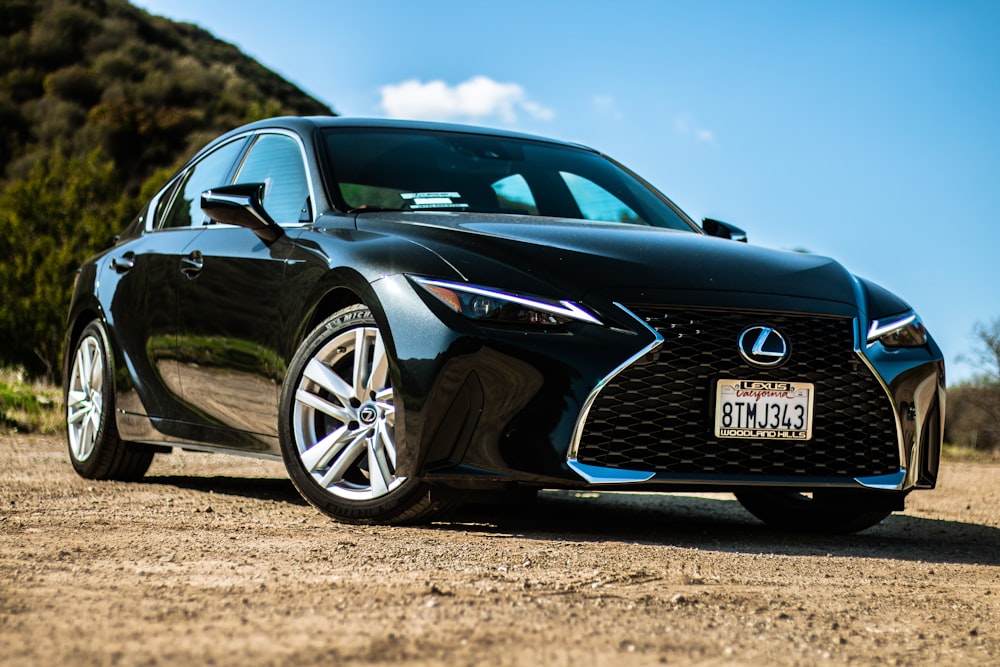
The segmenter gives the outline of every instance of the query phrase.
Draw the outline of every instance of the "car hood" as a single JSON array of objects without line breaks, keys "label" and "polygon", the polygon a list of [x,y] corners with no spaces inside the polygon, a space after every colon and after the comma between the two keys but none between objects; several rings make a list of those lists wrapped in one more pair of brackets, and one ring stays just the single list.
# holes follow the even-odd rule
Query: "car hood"
[{"label": "car hood", "polygon": [[597,291],[629,290],[708,291],[719,293],[752,293],[857,304],[857,282],[842,265],[826,257],[786,251],[779,251],[695,233],[621,224],[520,216],[421,212],[417,213],[371,213],[358,216],[358,229],[404,237],[438,254],[458,271],[462,280],[509,289],[529,289],[532,282],[542,281],[573,299]]}]

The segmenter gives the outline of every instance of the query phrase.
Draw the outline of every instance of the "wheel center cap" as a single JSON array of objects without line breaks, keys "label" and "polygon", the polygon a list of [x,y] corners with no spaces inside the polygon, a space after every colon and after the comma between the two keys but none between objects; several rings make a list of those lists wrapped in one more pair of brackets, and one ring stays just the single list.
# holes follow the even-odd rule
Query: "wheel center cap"
[{"label": "wheel center cap", "polygon": [[359,409],[358,416],[360,421],[367,425],[371,425],[378,419],[379,413],[378,409],[374,406],[370,404],[366,404]]}]

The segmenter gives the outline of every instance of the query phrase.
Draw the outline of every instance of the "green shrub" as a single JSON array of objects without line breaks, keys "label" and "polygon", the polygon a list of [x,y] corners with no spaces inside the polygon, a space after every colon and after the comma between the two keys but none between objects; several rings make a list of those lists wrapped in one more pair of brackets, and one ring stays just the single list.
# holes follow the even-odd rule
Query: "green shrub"
[{"label": "green shrub", "polygon": [[98,150],[83,158],[65,158],[57,153],[35,164],[26,178],[14,183],[0,193],[0,253],[5,259],[0,268],[0,363],[23,367],[33,376],[43,375],[53,380],[58,378],[65,323],[75,272],[84,259],[110,244],[114,236],[134,213],[134,203],[122,194],[111,162]]},{"label": "green shrub", "polygon": [[[0,364],[22,368],[32,377],[42,375],[55,379],[61,371],[60,356],[67,306],[76,269],[85,258],[106,247],[177,165],[210,139],[248,120],[268,115],[333,113],[328,107],[197,26],[152,16],[124,0],[0,0]],[[16,399],[5,396],[8,407]]]},{"label": "green shrub", "polygon": [[49,434],[58,432],[62,427],[62,400],[60,390],[54,386],[39,382],[28,382],[23,369],[17,368],[0,368],[0,431],[8,431]]},{"label": "green shrub", "polygon": [[73,65],[52,72],[42,81],[45,92],[87,108],[92,107],[101,97],[101,88],[93,72],[88,68],[78,65]]}]

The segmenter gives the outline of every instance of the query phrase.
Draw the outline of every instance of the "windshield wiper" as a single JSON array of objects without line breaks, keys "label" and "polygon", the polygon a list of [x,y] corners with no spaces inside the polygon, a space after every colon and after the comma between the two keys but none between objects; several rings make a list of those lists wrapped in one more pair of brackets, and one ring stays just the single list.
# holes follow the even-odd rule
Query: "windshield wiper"
[{"label": "windshield wiper", "polygon": [[363,205],[358,207],[352,208],[347,210],[347,214],[354,214],[372,212],[399,212],[403,209],[368,205]]},{"label": "windshield wiper", "polygon": [[484,211],[471,211],[467,206],[444,205],[422,205],[418,207],[406,208],[393,208],[378,206],[370,206],[366,205],[346,210],[348,214],[355,214],[371,212],[411,212],[434,211],[462,213],[471,212],[486,212]]}]

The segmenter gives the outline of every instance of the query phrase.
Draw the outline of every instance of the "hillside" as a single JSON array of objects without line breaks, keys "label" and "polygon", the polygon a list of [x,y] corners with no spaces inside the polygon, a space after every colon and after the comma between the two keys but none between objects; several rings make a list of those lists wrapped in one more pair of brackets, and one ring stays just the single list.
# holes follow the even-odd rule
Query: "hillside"
[{"label": "hillside", "polygon": [[55,150],[71,155],[83,155],[100,146],[134,189],[158,167],[172,164],[178,157],[223,130],[257,118],[284,113],[329,114],[332,110],[231,46],[194,25],[178,23],[152,15],[121,0],[4,0],[0,24],[0,168],[8,180],[26,177],[31,166]]},{"label": "hillside", "polygon": [[142,201],[162,184],[183,158],[221,132],[254,119],[283,114],[332,114],[331,109],[227,43],[197,27],[153,16],[123,0],[2,0],[0,11],[0,258],[0,365],[17,365],[34,374],[57,378],[63,325],[74,272],[84,258],[109,244],[116,233],[128,223]]}]

